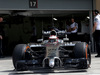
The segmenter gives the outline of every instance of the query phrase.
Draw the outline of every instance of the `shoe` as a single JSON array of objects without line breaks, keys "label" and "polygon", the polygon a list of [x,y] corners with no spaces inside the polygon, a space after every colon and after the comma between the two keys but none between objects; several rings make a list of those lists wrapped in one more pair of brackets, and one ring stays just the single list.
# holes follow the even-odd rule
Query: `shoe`
[{"label": "shoe", "polygon": [[100,55],[96,55],[95,57],[100,57]]}]

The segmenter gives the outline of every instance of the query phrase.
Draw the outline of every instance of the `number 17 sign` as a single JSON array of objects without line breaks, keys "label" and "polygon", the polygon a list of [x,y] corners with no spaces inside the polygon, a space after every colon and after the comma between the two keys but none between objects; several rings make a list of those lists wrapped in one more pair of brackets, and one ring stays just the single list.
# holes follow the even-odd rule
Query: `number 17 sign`
[{"label": "number 17 sign", "polygon": [[37,8],[37,6],[38,8],[37,3],[38,5],[37,0],[29,0],[29,8]]}]

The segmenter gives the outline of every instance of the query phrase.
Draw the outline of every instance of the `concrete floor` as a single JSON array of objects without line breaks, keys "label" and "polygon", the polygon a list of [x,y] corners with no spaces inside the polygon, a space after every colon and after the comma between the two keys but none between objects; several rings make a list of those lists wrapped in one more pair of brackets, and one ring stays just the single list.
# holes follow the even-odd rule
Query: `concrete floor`
[{"label": "concrete floor", "polygon": [[92,59],[91,68],[90,68],[86,70],[79,70],[75,69],[69,70],[56,70],[53,72],[51,72],[47,70],[42,70],[28,71],[14,71],[14,68],[12,62],[12,58],[10,57],[0,58],[0,75],[63,75],[61,74],[66,75],[100,75],[100,58],[95,58],[95,55],[97,54],[92,54]]}]

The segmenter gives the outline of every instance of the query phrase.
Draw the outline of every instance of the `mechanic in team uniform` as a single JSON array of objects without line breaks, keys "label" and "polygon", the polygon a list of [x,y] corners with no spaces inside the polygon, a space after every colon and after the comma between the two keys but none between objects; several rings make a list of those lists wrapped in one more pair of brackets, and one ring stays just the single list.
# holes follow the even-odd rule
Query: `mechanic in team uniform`
[{"label": "mechanic in team uniform", "polygon": [[94,22],[93,31],[94,37],[96,44],[96,46],[97,56],[94,57],[100,57],[100,18],[99,11],[98,10],[94,10],[93,15],[94,13],[95,18],[94,16]]},{"label": "mechanic in team uniform", "polygon": [[[0,28],[0,58],[4,57],[3,56],[2,45],[2,38],[3,40],[2,33],[2,28]],[[3,22],[3,19],[4,18],[0,17],[0,23]]]},{"label": "mechanic in team uniform", "polygon": [[71,22],[70,29],[69,29],[71,33],[70,39],[72,40],[70,41],[76,41],[77,39],[77,35],[78,27],[78,23],[75,22],[73,17],[72,19],[71,17]]},{"label": "mechanic in team uniform", "polygon": [[31,34],[32,32],[30,40],[31,42],[35,42],[36,44],[37,40],[37,35],[35,22],[32,20],[31,19],[32,30]]}]

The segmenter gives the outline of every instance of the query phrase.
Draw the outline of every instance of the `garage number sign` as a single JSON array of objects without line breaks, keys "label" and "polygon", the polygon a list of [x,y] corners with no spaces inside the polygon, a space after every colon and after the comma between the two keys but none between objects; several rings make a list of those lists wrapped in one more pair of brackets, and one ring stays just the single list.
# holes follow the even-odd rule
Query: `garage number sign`
[{"label": "garage number sign", "polygon": [[29,8],[37,8],[37,3],[38,5],[37,1],[38,0],[29,0]]}]

